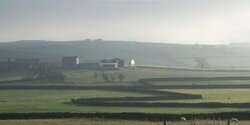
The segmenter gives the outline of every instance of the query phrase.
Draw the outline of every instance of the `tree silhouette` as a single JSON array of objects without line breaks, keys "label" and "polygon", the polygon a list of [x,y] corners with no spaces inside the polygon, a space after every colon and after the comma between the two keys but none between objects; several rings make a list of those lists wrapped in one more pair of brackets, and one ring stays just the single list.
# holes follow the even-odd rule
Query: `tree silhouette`
[{"label": "tree silhouette", "polygon": [[120,82],[124,79],[124,75],[120,73],[118,76],[118,78],[120,81]]},{"label": "tree silhouette", "polygon": [[204,70],[204,69],[208,68],[209,64],[206,58],[204,57],[195,57],[194,59],[197,65],[197,66],[200,70]]},{"label": "tree silhouette", "polygon": [[115,82],[115,78],[116,79],[114,75],[112,75],[111,78],[112,83],[114,80]]},{"label": "tree silhouette", "polygon": [[110,81],[108,75],[104,72],[102,72],[102,77],[105,82],[109,82]]},{"label": "tree silhouette", "polygon": [[94,77],[96,83],[98,76],[98,75],[97,71],[94,71],[93,77]]}]

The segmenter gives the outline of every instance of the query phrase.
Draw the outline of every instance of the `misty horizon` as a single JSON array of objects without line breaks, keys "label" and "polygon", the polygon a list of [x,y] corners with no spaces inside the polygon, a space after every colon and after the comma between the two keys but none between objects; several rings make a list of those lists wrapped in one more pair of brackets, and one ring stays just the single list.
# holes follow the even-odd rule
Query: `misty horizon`
[{"label": "misty horizon", "polygon": [[217,44],[242,43],[248,43],[250,39],[249,33],[250,29],[249,21],[250,1],[244,0],[235,1],[233,0],[206,0],[202,1],[194,0],[184,1],[186,0],[144,0],[146,1],[138,0],[87,0],[85,1],[77,0],[73,2],[65,0],[56,0],[52,1],[48,0],[36,0],[38,1],[26,0],[19,1],[17,0],[0,0],[0,14],[1,18],[0,23],[0,42],[5,42],[29,39],[55,41],[65,41],[80,40],[88,38],[92,39],[99,38],[106,40],[133,41],[165,43],[192,44],[208,44],[212,45]]},{"label": "misty horizon", "polygon": [[126,42],[131,43],[143,43],[160,44],[174,44],[179,45],[177,44],[182,45],[205,45],[203,46],[209,45],[213,46],[228,45],[250,45],[250,42],[240,42],[224,43],[211,43],[213,44],[209,43],[181,43],[175,42],[177,43],[171,42],[165,42],[149,41],[134,41],[130,40],[132,41],[118,40],[108,40],[100,38],[92,38],[94,39],[86,38],[88,39],[71,40],[51,40],[35,39],[26,39],[22,40],[8,41],[0,41],[0,45],[2,43],[12,43],[19,42],[17,43],[22,42],[54,42],[58,43],[73,42],[71,43],[76,42],[119,42],[117,43],[123,42],[128,43]]},{"label": "misty horizon", "polygon": [[109,40],[98,38],[91,39],[87,38],[88,39],[70,40],[52,40],[36,39],[27,39],[11,41],[0,41],[0,43],[5,43],[22,42],[56,42],[60,43],[71,42],[96,42],[94,41],[103,42],[121,42],[138,43],[144,43],[161,44],[169,44],[190,45],[210,45],[214,46],[219,45],[217,46],[222,45],[250,45],[250,42],[240,42],[224,43],[181,43],[175,42],[177,43],[171,42],[165,42],[149,41],[136,41],[130,40],[132,41],[120,40]]}]

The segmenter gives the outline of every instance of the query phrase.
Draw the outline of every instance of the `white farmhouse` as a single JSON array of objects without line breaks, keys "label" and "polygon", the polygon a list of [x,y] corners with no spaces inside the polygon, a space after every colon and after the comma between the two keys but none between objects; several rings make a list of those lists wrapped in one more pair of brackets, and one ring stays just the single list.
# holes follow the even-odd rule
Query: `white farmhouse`
[{"label": "white farmhouse", "polygon": [[136,60],[132,59],[130,61],[129,59],[128,66],[129,67],[135,67],[135,61]]}]

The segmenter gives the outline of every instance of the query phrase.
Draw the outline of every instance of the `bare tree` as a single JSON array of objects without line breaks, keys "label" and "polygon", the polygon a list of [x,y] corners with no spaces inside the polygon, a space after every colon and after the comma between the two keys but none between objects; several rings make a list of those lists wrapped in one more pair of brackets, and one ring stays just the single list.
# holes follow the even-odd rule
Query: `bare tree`
[{"label": "bare tree", "polygon": [[98,76],[98,75],[97,71],[94,71],[93,77],[94,77],[96,83]]},{"label": "bare tree", "polygon": [[124,75],[120,73],[118,76],[118,78],[120,81],[120,82],[124,79]]},{"label": "bare tree", "polygon": [[111,78],[112,83],[114,80],[115,82],[115,78],[116,79],[114,75],[112,75]]},{"label": "bare tree", "polygon": [[196,61],[197,66],[200,70],[204,70],[204,69],[208,68],[209,64],[206,58],[204,57],[194,57],[195,63]]},{"label": "bare tree", "polygon": [[107,73],[103,72],[102,73],[102,77],[105,83],[106,82],[110,82],[109,78]]}]

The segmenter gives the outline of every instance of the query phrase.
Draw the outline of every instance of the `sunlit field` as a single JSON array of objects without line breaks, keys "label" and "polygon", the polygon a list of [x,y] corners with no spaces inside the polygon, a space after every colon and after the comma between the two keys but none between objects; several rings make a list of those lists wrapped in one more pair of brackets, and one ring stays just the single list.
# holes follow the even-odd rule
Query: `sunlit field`
[{"label": "sunlit field", "polygon": [[[150,113],[168,113],[172,114],[193,113],[205,113],[246,111],[250,111],[250,108],[205,108],[159,107],[138,107],[108,106],[75,105],[71,103],[71,99],[80,98],[105,98],[138,97],[144,97],[157,96],[151,93],[146,93],[134,91],[122,91],[113,89],[103,90],[102,89],[98,90],[93,89],[89,90],[73,89],[68,88],[59,90],[43,88],[41,89],[31,88],[33,89],[6,89],[0,90],[0,112],[4,113],[5,112],[81,112],[85,113],[92,112],[90,113],[99,112],[118,113],[127,112]],[[170,69],[148,68],[137,68],[133,69],[123,69],[115,71],[104,71],[109,75],[116,75],[121,72],[126,77],[121,81],[116,79],[112,82],[104,82],[101,76],[102,71],[98,70],[98,77],[96,81],[93,77],[94,70],[75,70],[63,71],[66,76],[66,81],[61,83],[42,81],[31,81],[23,82],[1,83],[0,87],[13,86],[21,86],[36,87],[47,86],[47,88],[51,86],[77,86],[81,87],[96,86],[96,87],[103,86],[132,86],[132,88],[141,88],[147,86],[136,81],[142,78],[160,78],[183,77],[217,77],[240,76],[250,76],[250,71],[198,71],[190,70]],[[239,88],[237,89],[159,89],[154,91],[166,91],[191,94],[198,94],[202,95],[203,99],[185,100],[171,100],[149,101],[143,101],[152,103],[157,102],[169,103],[170,102],[183,102],[187,103],[210,102],[237,103],[250,102],[250,89],[246,88]],[[249,80],[223,80],[221,81],[196,81],[195,83],[191,82],[159,82],[151,83],[151,86],[164,85],[194,85],[198,84],[203,85],[212,85],[235,84],[250,84]],[[1,74],[1,79],[10,79],[19,78],[23,76],[5,74]]]},{"label": "sunlit field", "polygon": [[193,100],[189,100],[171,101],[172,102],[186,102],[190,103],[205,102],[214,102],[231,103],[239,103],[250,102],[250,89],[175,89],[167,90],[165,91],[169,91],[183,93],[197,94],[201,94],[203,97],[203,99]]}]

